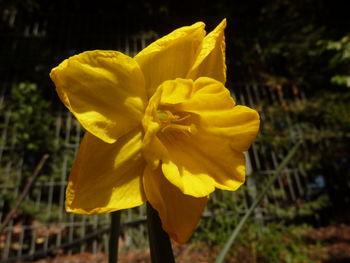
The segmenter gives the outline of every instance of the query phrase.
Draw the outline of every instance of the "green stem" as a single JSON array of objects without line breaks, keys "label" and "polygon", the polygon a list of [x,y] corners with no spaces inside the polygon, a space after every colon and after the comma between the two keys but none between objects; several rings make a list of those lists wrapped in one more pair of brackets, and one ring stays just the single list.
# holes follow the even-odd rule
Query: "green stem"
[{"label": "green stem", "polygon": [[170,240],[168,235],[162,228],[160,219],[157,211],[152,207],[150,203],[147,203],[147,220],[149,239],[150,248],[151,256],[152,263],[175,263],[175,260],[173,254]]},{"label": "green stem", "polygon": [[118,248],[120,229],[120,221],[121,213],[120,211],[116,211],[111,213],[111,225],[110,229],[109,248],[109,263],[117,263],[118,261]]},{"label": "green stem", "polygon": [[225,260],[226,255],[231,247],[238,234],[247,220],[264,197],[269,189],[278,177],[281,172],[290,161],[295,154],[297,150],[300,146],[302,142],[298,142],[290,151],[279,166],[275,171],[273,175],[268,182],[265,187],[260,193],[256,199],[246,213],[237,226],[233,231],[231,235],[227,241],[224,247],[215,262],[216,263],[221,263]]}]

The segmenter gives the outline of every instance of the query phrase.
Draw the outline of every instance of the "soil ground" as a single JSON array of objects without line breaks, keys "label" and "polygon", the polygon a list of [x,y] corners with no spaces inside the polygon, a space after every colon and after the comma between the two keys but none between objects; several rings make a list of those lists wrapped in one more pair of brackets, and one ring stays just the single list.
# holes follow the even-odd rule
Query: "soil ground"
[{"label": "soil ground", "polygon": [[[310,258],[320,259],[320,263],[350,263],[350,226],[346,225],[339,225],[337,226],[330,226],[312,230],[305,234],[306,240],[312,244],[318,243],[322,245],[314,250],[310,249]],[[202,243],[200,244],[190,244],[179,246],[174,246],[174,255],[175,253],[177,263],[209,263],[213,262],[220,249],[209,247]],[[104,254],[99,254],[95,255],[88,253],[82,253],[69,256],[62,255],[55,258],[44,259],[34,262],[37,263],[107,263],[107,256]],[[149,254],[149,250],[140,250],[119,255],[119,263],[150,263]],[[256,263],[244,257],[244,251],[241,251],[238,259],[234,257],[227,258],[226,263]]]}]

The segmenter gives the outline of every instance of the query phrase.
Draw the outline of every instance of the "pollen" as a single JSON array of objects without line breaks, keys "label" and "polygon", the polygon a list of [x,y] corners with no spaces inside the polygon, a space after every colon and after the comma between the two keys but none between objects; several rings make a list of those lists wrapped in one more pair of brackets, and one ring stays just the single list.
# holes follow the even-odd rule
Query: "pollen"
[{"label": "pollen", "polygon": [[189,113],[182,116],[177,115],[168,110],[158,110],[157,112],[157,116],[161,125],[161,127],[160,132],[165,133],[165,132],[169,132],[171,131],[180,133],[188,136],[196,133],[197,131],[196,127],[193,123],[189,123],[186,120],[190,119],[191,115]]}]

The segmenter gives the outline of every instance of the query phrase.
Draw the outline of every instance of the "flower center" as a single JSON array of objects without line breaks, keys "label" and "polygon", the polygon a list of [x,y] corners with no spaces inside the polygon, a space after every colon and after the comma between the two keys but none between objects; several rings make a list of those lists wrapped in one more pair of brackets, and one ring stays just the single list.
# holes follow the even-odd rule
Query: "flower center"
[{"label": "flower center", "polygon": [[172,131],[179,132],[186,135],[190,135],[196,133],[197,130],[194,124],[189,123],[188,124],[186,120],[187,120],[192,116],[189,114],[182,116],[176,115],[171,112],[168,110],[157,110],[157,116],[161,124],[161,127],[160,132]]}]

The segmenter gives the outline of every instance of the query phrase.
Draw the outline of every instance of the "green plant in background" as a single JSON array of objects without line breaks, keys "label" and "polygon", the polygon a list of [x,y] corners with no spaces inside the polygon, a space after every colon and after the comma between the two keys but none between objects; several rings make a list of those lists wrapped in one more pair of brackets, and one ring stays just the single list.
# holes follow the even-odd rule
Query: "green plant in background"
[{"label": "green plant in background", "polygon": [[210,212],[211,216],[205,220],[201,220],[199,225],[193,236],[193,240],[204,240],[211,245],[220,245],[224,244],[227,239],[234,228],[237,224],[244,211],[243,200],[243,196],[246,190],[246,186],[243,186],[240,190],[235,193],[235,200],[233,200],[233,196],[232,192],[225,191],[221,191],[213,194],[213,202],[209,202],[206,210]]},{"label": "green plant in background", "polygon": [[282,218],[291,222],[298,218],[312,218],[316,214],[322,210],[330,206],[329,197],[325,194],[320,195],[310,200],[298,200],[293,204],[286,202],[280,201],[278,204],[270,203],[265,204],[264,207],[268,210],[266,210],[269,215],[275,218]]},{"label": "green plant in background", "polygon": [[[303,151],[299,153],[298,163],[295,164],[308,181],[307,183],[309,191],[307,199],[297,200],[289,210],[286,206],[282,206],[285,211],[283,212],[288,218],[299,213],[304,215],[308,214],[312,214],[313,209],[319,204],[317,211],[328,206],[323,195],[328,193],[329,197],[328,204],[336,210],[342,211],[342,207],[346,206],[350,204],[350,198],[347,193],[350,191],[349,185],[345,182],[350,182],[350,172],[349,165],[350,157],[347,147],[350,142],[350,92],[344,87],[334,88],[330,90],[321,90],[308,100],[301,100],[289,101],[284,105],[282,104],[262,105],[267,117],[261,125],[261,132],[256,140],[263,145],[269,145],[273,148],[281,148],[297,134],[305,141]],[[317,187],[315,180],[323,180]],[[276,211],[276,214],[282,214],[278,211],[273,208],[271,211]],[[308,213],[304,209],[311,209]],[[279,194],[271,192],[270,197],[274,194]],[[315,187],[319,189],[310,189]],[[259,180],[259,176],[255,177]],[[312,202],[309,206],[308,202]]]},{"label": "green plant in background", "polygon": [[[14,170],[10,171],[11,174],[6,181],[7,184],[18,184],[18,180],[24,179],[30,175],[39,159],[45,153],[51,148],[52,149],[54,134],[53,127],[54,119],[49,111],[50,109],[50,103],[43,99],[36,84],[25,82],[13,86],[11,96],[5,100],[1,117],[5,119],[6,114],[9,118],[7,123],[1,122],[1,129],[6,129],[7,138],[1,142],[5,148],[2,157],[2,161],[4,164],[8,163]],[[2,177],[0,180],[4,183],[4,177],[6,173],[2,173]]]},{"label": "green plant in background", "polygon": [[304,263],[302,262],[313,263],[320,262],[318,259],[314,260],[310,258],[310,253],[307,242],[303,235],[306,232],[311,228],[306,225],[297,226],[289,225],[281,222],[279,223],[272,223],[262,227],[256,224],[252,223],[247,226],[238,238],[234,247],[232,248],[231,253],[238,258],[243,256],[250,257],[251,261],[246,262],[272,263]]},{"label": "green plant in background", "polygon": [[[250,219],[240,232],[234,244],[229,251],[229,255],[240,262],[259,263],[316,263],[321,262],[322,255],[314,252],[321,251],[321,245],[309,244],[307,238],[303,235],[313,228],[305,224],[303,225],[290,225],[282,221],[278,223],[270,223],[263,225]],[[236,216],[232,215],[226,215],[227,221],[220,219],[222,215],[217,219],[211,219],[201,222],[198,230],[193,239],[195,241],[205,242],[210,247],[217,245],[220,247],[224,244],[228,236],[238,221]],[[314,259],[314,254],[319,255]],[[231,229],[227,226],[231,224]]]},{"label": "green plant in background", "polygon": [[[10,203],[14,201],[18,196],[27,182],[28,177],[32,174],[35,167],[42,156],[47,153],[51,155],[59,150],[57,146],[55,135],[55,126],[56,116],[52,114],[51,103],[42,97],[42,91],[35,83],[23,82],[12,86],[11,93],[9,97],[5,100],[2,117],[3,119],[6,113],[9,117],[8,123],[3,122],[0,129],[6,129],[7,138],[2,143],[4,146],[4,151],[2,157],[2,167],[9,167],[1,175],[0,182],[10,191],[4,190],[1,194],[3,199]],[[36,204],[34,201],[29,201],[22,204],[20,208],[26,214],[34,214],[43,204]],[[52,174],[53,166],[46,165],[39,177],[39,181],[44,182],[50,180]],[[30,194],[33,200],[39,193],[32,191]],[[48,217],[43,215],[47,219],[53,215]],[[58,156],[56,158],[63,158]]]},{"label": "green plant in background", "polygon": [[11,134],[11,145],[15,150],[17,155],[23,154],[23,157],[34,163],[31,156],[39,156],[45,152],[54,150],[54,146],[53,141],[55,136],[53,127],[55,119],[50,110],[50,103],[42,97],[41,93],[36,84],[27,82],[23,82],[12,87],[12,92],[10,100],[5,106],[5,110],[11,111],[11,114],[8,133]]},{"label": "green plant in background", "polygon": [[321,40],[317,43],[327,51],[333,51],[331,59],[329,61],[329,68],[335,71],[334,75],[331,77],[331,81],[333,84],[342,85],[350,88],[350,76],[349,72],[350,68],[350,35],[344,35],[341,39],[336,41],[330,40]]}]

